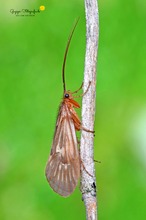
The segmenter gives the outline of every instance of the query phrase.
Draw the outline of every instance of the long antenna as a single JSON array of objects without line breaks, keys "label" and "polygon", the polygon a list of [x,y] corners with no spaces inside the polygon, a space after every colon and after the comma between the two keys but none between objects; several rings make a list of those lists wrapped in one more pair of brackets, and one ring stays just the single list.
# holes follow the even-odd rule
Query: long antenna
[{"label": "long antenna", "polygon": [[66,60],[67,56],[70,43],[75,29],[79,20],[79,18],[78,18],[74,25],[68,38],[68,42],[67,43],[65,52],[64,57],[62,69],[62,75],[63,85],[64,93],[66,91],[65,76],[65,68]]}]

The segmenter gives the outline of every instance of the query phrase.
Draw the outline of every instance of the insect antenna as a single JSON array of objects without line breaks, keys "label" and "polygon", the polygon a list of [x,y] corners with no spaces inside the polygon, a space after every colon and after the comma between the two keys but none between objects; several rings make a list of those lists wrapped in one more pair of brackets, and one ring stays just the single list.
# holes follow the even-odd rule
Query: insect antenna
[{"label": "insect antenna", "polygon": [[65,51],[63,63],[62,70],[62,76],[63,84],[64,94],[66,90],[65,77],[65,68],[66,60],[68,52],[68,51],[72,37],[75,29],[79,20],[79,18],[78,18],[75,23],[68,38],[68,40]]}]

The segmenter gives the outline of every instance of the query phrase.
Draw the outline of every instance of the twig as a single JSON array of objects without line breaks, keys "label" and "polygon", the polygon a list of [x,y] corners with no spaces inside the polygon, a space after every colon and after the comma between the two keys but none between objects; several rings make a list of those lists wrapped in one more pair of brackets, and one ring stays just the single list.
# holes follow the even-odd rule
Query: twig
[{"label": "twig", "polygon": [[[82,126],[90,130],[94,130],[95,105],[96,91],[96,67],[97,55],[98,45],[99,27],[98,6],[96,0],[85,0],[86,24],[86,53],[85,58],[84,81],[84,92],[88,86],[91,80],[91,84],[87,93],[83,98],[82,103]],[[94,165],[93,148],[94,135],[92,133],[82,130],[81,137],[81,142],[80,149],[81,159],[83,163],[81,174],[81,187],[82,197],[85,205],[86,211],[86,220],[94,220],[98,219],[97,210],[96,187],[96,181]]]}]

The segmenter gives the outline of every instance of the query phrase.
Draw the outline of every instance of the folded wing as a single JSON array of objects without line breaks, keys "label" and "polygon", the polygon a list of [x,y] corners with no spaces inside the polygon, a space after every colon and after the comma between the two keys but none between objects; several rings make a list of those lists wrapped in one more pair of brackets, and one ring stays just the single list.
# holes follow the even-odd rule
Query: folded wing
[{"label": "folded wing", "polygon": [[63,118],[60,114],[59,116],[58,121],[56,129],[53,143],[50,157],[49,158],[46,168],[46,176],[49,183],[53,190],[62,196],[66,197],[70,195],[74,190],[78,182],[78,180],[80,176],[80,163],[78,147],[74,124],[72,119],[67,115],[66,114]]}]

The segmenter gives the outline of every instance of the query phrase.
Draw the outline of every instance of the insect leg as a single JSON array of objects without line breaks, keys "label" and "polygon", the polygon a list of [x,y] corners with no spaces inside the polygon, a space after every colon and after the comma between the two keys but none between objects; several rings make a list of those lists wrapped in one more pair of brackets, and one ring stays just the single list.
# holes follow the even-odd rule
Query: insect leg
[{"label": "insect leg", "polygon": [[94,131],[92,131],[82,126],[79,128],[87,132],[94,133],[96,132]]},{"label": "insect leg", "polygon": [[83,130],[87,132],[89,132],[94,134],[95,132],[96,131],[92,131],[88,129],[81,125],[81,122],[79,120],[78,121],[76,117],[74,117],[74,114],[72,118],[74,121],[74,125],[76,130],[78,131]]},{"label": "insect leg", "polygon": [[72,92],[72,94],[76,93],[80,90],[81,90],[83,86],[83,81],[81,85],[79,88],[80,89],[75,90],[77,91]]},{"label": "insect leg", "polygon": [[[74,96],[73,98],[77,98],[82,97],[87,93],[91,84],[91,82],[90,80],[87,88],[86,91],[82,94],[78,96]],[[79,90],[78,89],[78,91],[79,91]]]},{"label": "insect leg", "polygon": [[81,157],[80,156],[80,161],[83,167],[83,168],[89,176],[93,177],[93,175],[89,173],[85,167],[85,166],[82,160],[81,161]]},{"label": "insect leg", "polygon": [[101,161],[95,160],[94,161],[94,162],[101,163]]},{"label": "insect leg", "polygon": [[87,132],[93,133],[94,135],[95,131],[92,131],[88,129],[81,125],[81,124],[80,120],[76,117],[75,113],[73,114],[72,112],[72,118],[74,122],[75,129],[78,131],[83,130]]}]

